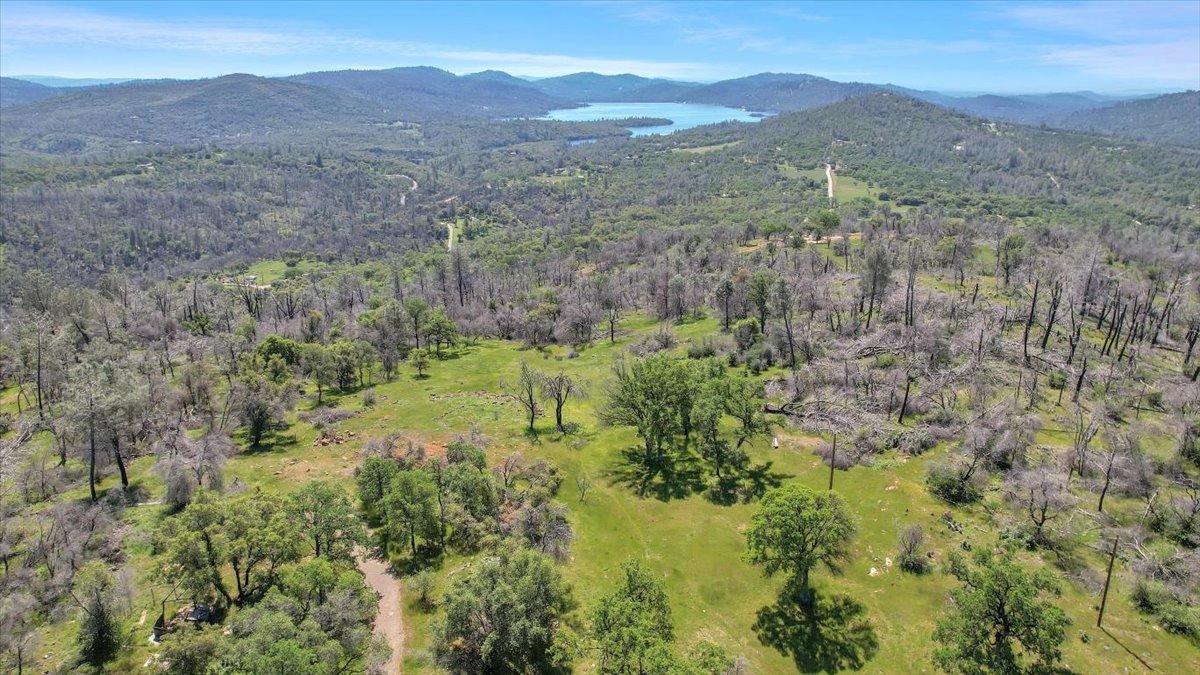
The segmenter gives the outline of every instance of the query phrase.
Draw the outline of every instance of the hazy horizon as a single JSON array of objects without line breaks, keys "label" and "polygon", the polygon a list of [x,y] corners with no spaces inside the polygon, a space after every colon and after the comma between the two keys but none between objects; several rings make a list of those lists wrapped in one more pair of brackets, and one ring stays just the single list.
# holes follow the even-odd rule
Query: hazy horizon
[{"label": "hazy horizon", "polygon": [[1200,89],[1200,2],[1125,2],[965,3],[932,5],[924,3],[676,3],[642,2],[536,3],[298,3],[283,18],[273,3],[0,2],[0,74],[11,77],[105,79],[198,79],[243,72],[269,77],[324,70],[367,69],[428,65],[459,74],[495,69],[521,77],[542,78],[577,72],[622,73],[698,82],[712,82],[766,72],[806,73],[838,81],[869,82],[945,92],[1034,93],[1085,91],[1126,95]]},{"label": "hazy horizon", "polygon": [[[963,90],[918,86],[902,85],[892,82],[864,82],[871,84],[901,86],[909,89],[929,91],[948,96],[964,98],[985,95],[1020,96],[1031,96],[1053,94],[1092,94],[1106,98],[1152,96],[1193,90],[1186,88],[1101,89],[1010,90],[996,89],[979,89]],[[38,74],[2,74],[7,77],[59,88],[70,88],[111,85],[142,81],[181,81],[219,78],[231,75],[243,74],[267,78],[280,78],[303,74],[302,72],[260,73],[239,72],[222,73],[195,78],[151,77],[97,77],[77,78]],[[305,72],[318,72],[336,70],[387,70],[397,68],[439,67],[426,64],[414,64],[400,66],[353,69],[331,68]],[[656,78],[638,73],[615,73],[610,76],[630,75],[698,84],[709,84],[723,80],[680,80],[676,78]],[[818,75],[814,73],[799,73],[776,71],[759,71],[724,79],[734,79],[772,72],[779,74]],[[440,68],[460,77],[493,69],[453,71],[449,69]],[[530,82],[553,78],[562,76],[530,77],[500,71]],[[590,73],[599,74],[592,71],[577,71],[566,75]]]}]

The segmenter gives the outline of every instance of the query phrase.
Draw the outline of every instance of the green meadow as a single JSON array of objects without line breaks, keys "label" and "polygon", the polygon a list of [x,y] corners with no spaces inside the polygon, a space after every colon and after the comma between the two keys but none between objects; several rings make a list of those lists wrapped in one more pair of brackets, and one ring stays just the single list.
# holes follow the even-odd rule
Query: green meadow
[{"label": "green meadow", "polygon": [[[566,346],[532,350],[506,341],[486,340],[451,351],[420,380],[405,366],[394,380],[376,382],[374,406],[363,407],[361,391],[331,396],[327,403],[355,413],[336,425],[335,444],[319,445],[317,429],[297,419],[256,452],[240,454],[228,463],[228,477],[259,489],[284,492],[315,479],[342,481],[350,491],[358,454],[368,438],[397,432],[433,451],[455,436],[475,429],[489,439],[489,460],[498,462],[511,453],[553,461],[565,477],[558,498],[569,507],[576,537],[564,569],[583,616],[591,603],[614,584],[621,562],[635,557],[662,575],[671,600],[680,644],[709,639],[748,659],[755,672],[771,673],[858,666],[864,672],[932,671],[931,636],[937,616],[947,608],[947,593],[957,582],[940,570],[913,576],[891,564],[899,530],[915,522],[925,527],[936,562],[953,550],[994,545],[1004,517],[995,494],[971,509],[951,508],[929,495],[923,481],[926,465],[948,451],[941,446],[915,459],[889,453],[870,466],[835,472],[835,488],[850,504],[859,526],[850,561],[839,574],[819,572],[816,583],[824,597],[848,597],[854,610],[828,619],[808,632],[773,634],[762,628],[761,616],[777,616],[779,580],[765,578],[744,560],[744,530],[756,504],[716,505],[699,493],[675,500],[641,496],[619,479],[623,450],[639,442],[630,429],[603,427],[596,418],[612,363],[635,340],[657,328],[655,321],[636,317],[625,322],[615,345],[603,340],[573,356]],[[1098,597],[1064,580],[1060,604],[1074,620],[1065,649],[1065,664],[1077,672],[1115,672],[1200,667],[1197,649],[1185,639],[1157,629],[1136,613],[1128,599],[1132,574],[1118,568],[1103,630],[1094,628]],[[527,432],[517,405],[503,396],[503,382],[515,377],[522,361],[546,373],[564,372],[586,383],[588,396],[568,403],[565,419],[580,426],[573,434],[558,434],[551,419],[541,418],[536,435]],[[767,464],[780,479],[825,489],[830,471],[811,451],[823,439],[780,425],[778,450],[760,439],[751,451],[753,461]],[[405,672],[434,672],[427,650],[430,616],[409,596],[405,608]],[[708,318],[673,328],[681,347],[717,331],[716,321]],[[450,554],[435,567],[440,589],[471,563],[471,559]],[[1047,447],[1070,444],[1068,434],[1053,431],[1056,409],[1047,405],[1048,430],[1037,440]],[[135,532],[155,522],[153,505],[135,508]],[[1083,563],[1102,572],[1104,555],[1089,549]],[[145,458],[134,467],[152,492],[155,488]],[[579,476],[591,480],[585,499],[580,499]]]}]

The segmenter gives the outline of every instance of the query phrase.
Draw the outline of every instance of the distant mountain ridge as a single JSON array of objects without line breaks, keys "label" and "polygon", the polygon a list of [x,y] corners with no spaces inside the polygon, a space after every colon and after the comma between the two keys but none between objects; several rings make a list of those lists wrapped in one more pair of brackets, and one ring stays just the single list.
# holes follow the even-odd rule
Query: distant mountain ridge
[{"label": "distant mountain ridge", "polygon": [[836,81],[808,74],[766,73],[705,84],[623,74],[580,73],[531,81],[495,69],[460,76],[433,67],[405,67],[382,70],[318,71],[275,79],[239,74],[204,80],[138,80],[117,84],[56,88],[7,77],[0,78],[0,104],[6,108],[1,127],[4,144],[42,152],[79,152],[130,143],[166,144],[271,138],[323,129],[392,122],[538,117],[550,110],[596,101],[696,103],[782,113],[813,109],[872,94],[892,92],[986,119],[1065,128],[1166,143],[1200,146],[1200,93],[1191,92],[1119,102],[1089,91],[1005,96],[993,94],[958,96],[891,85]]},{"label": "distant mountain ridge", "polygon": [[0,107],[24,105],[57,95],[60,91],[55,88],[24,80],[8,77],[0,77]]},{"label": "distant mountain ridge", "polygon": [[1,128],[6,143],[14,141],[24,148],[46,152],[79,152],[98,145],[101,150],[107,143],[172,145],[233,139],[264,138],[282,133],[331,128],[387,119],[386,111],[375,104],[324,88],[301,83],[243,74],[234,74],[206,80],[165,81],[73,89],[36,102],[6,109]]},{"label": "distant mountain ridge", "polygon": [[383,105],[397,114],[422,117],[452,114],[489,117],[507,117],[543,114],[552,109],[572,106],[572,100],[553,97],[537,90],[518,78],[496,70],[462,77],[434,67],[403,67],[384,70],[350,70],[310,72],[282,79],[336,90]]},{"label": "distant mountain ridge", "polygon": [[1063,118],[1060,125],[1066,128],[1105,134],[1127,136],[1142,140],[1164,142],[1200,147],[1200,91],[1188,91],[1146,99],[1119,102],[1107,107],[1076,112]]},{"label": "distant mountain ridge", "polygon": [[957,96],[926,90],[917,90],[885,84],[885,89],[907,95],[922,100],[980,117],[1029,124],[1051,124],[1074,112],[1107,106],[1120,99],[1108,99],[1092,93],[1059,93],[1012,95],[984,94],[969,96]]},{"label": "distant mountain ridge", "polygon": [[594,102],[664,100],[668,99],[649,99],[646,97],[663,96],[668,91],[671,95],[701,86],[696,83],[676,81],[658,78],[647,78],[631,74],[607,75],[591,72],[582,72],[563,76],[539,79],[528,83],[532,87],[546,94],[559,98],[582,102]]},{"label": "distant mountain ridge", "polygon": [[878,85],[858,83],[842,83],[807,74],[773,73],[762,73],[756,75],[717,82],[686,92],[682,98],[683,102],[731,106],[766,112],[788,112],[808,109],[879,91]]},{"label": "distant mountain ridge", "polygon": [[77,78],[50,76],[24,75],[15,75],[14,78],[54,88],[71,88],[118,84],[136,81],[136,78]]}]

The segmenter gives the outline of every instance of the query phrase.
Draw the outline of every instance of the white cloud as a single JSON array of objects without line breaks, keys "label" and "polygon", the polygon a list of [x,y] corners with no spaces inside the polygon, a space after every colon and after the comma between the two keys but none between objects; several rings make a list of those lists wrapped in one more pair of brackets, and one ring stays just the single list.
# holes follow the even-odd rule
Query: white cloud
[{"label": "white cloud", "polygon": [[993,15],[1047,35],[1029,48],[1029,58],[1039,64],[1069,68],[1088,75],[1165,86],[1194,88],[1200,85],[1200,2],[1142,2],[1087,2],[1019,3],[1000,8]]},{"label": "white cloud", "polygon": [[1158,83],[1163,85],[1193,88],[1200,87],[1200,49],[1195,42],[1186,40],[1165,43],[1043,47],[1038,58],[1044,64],[1070,67],[1089,74],[1133,81]]},{"label": "white cloud", "polygon": [[6,52],[30,45],[98,45],[128,48],[269,57],[303,54],[351,55],[359,59],[364,55],[416,59],[426,63],[434,60],[452,70],[464,71],[492,68],[502,69],[516,74],[537,77],[559,75],[587,70],[608,74],[635,72],[645,75],[676,78],[706,77],[712,70],[709,65],[697,63],[481,50],[416,42],[373,39],[346,33],[300,28],[267,28],[216,24],[203,22],[191,23],[141,20],[57,7],[8,6],[0,26],[0,46]]},{"label": "white cloud", "polygon": [[291,53],[305,46],[305,36],[253,29],[200,23],[178,23],[139,20],[55,7],[22,7],[5,12],[4,19],[0,24],[0,40],[10,48],[23,44],[84,44],[191,51],[269,55]]},{"label": "white cloud", "polygon": [[1200,33],[1200,2],[1169,2],[1140,0],[1136,2],[1099,2],[1019,3],[1003,7],[996,12],[1000,17],[1009,19],[1033,29],[1082,35],[1109,41],[1146,40],[1176,38]]},{"label": "white cloud", "polygon": [[[747,26],[729,23],[728,19],[688,9],[671,3],[651,2],[615,3],[619,15],[628,20],[672,29],[686,42],[727,42],[739,51],[761,53],[775,55],[801,55],[818,57],[899,56],[933,53],[952,54],[977,53],[996,48],[997,44],[979,40],[879,39],[865,39],[848,42],[819,42],[765,34],[758,30]],[[788,6],[771,6],[765,9],[768,13],[804,21],[826,21],[828,17],[810,14]]]},{"label": "white cloud", "polygon": [[664,27],[674,31],[683,41],[692,43],[711,42],[728,42],[740,50],[757,51],[772,51],[785,42],[778,38],[765,36],[751,27],[730,23],[727,19],[718,17],[673,3],[656,2],[600,3],[609,4],[616,8],[619,17],[638,23]]}]

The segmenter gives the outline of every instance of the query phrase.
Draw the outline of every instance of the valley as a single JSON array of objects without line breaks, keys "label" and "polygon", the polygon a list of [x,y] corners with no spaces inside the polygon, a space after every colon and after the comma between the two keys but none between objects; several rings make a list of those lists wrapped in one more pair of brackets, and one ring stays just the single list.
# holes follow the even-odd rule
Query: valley
[{"label": "valley", "polygon": [[[823,17],[857,10],[862,32],[896,7],[739,5],[737,17],[706,20],[725,5],[459,5],[452,27],[442,5],[345,8],[304,3],[289,9],[296,26],[257,21],[275,6],[187,5],[198,19],[154,20],[177,7],[86,8],[65,5],[71,29],[30,40],[62,17],[6,4],[5,59],[52,49],[106,52],[147,33],[166,57],[194,49],[217,65],[258,58],[267,74],[113,80],[80,69],[0,82],[0,671],[21,673],[741,675],[787,673],[1180,673],[1200,670],[1200,92],[1150,83],[1121,95],[1037,61],[980,63],[1002,47],[970,38],[829,40],[849,24]],[[962,20],[1007,30],[1036,21],[1093,27],[1110,15],[1087,4],[996,6]],[[895,85],[881,62],[931,59],[947,91]],[[775,71],[794,60],[843,64],[838,77]],[[577,31],[596,31],[615,52],[567,50]],[[359,21],[388,14],[411,33],[388,39]],[[1039,83],[1021,92],[986,80],[1000,70]],[[369,69],[325,53],[423,64]],[[920,30],[942,31],[962,10],[949,4]],[[776,25],[800,26],[787,41],[766,39]],[[439,27],[478,42],[458,49]],[[534,10],[565,18],[550,32]]]}]

